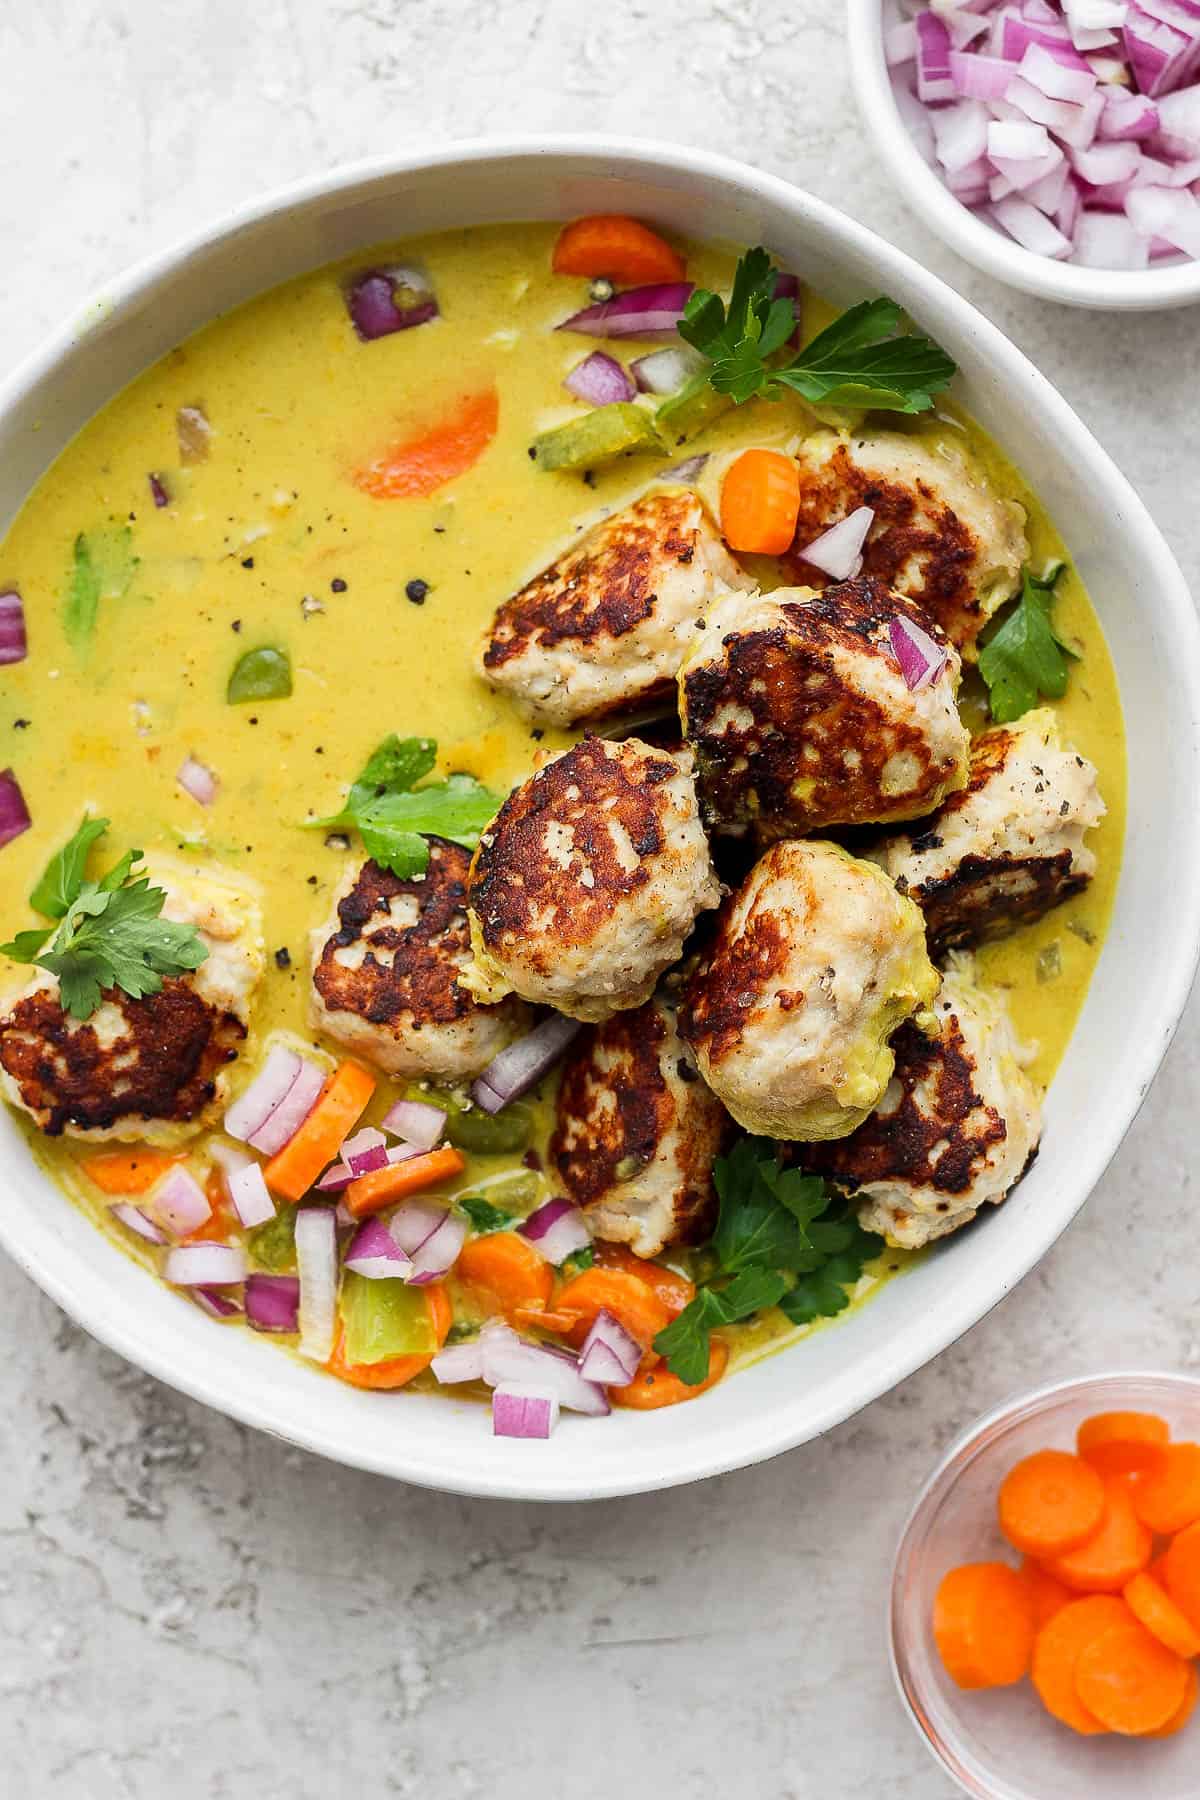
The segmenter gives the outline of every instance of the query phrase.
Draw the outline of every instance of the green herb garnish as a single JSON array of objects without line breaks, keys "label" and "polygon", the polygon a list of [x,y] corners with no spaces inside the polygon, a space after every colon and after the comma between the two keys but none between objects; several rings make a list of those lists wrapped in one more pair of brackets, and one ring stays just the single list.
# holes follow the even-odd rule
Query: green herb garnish
[{"label": "green herb garnish", "polygon": [[161,991],[163,977],[197,969],[209,953],[195,928],[160,918],[166,892],[135,871],[143,852],[130,850],[98,880],[88,880],[85,873],[89,850],[108,827],[108,820],[84,818],[77,832],[51,860],[29,897],[35,909],[59,925],[20,932],[0,950],[14,961],[39,965],[59,978],[63,1010],[81,1020],[89,1018],[99,1005],[104,988],[117,987],[135,999]]},{"label": "green herb garnish", "polygon": [[332,816],[304,822],[307,827],[328,830],[357,829],[369,856],[403,880],[424,874],[430,861],[426,835],[437,835],[471,849],[500,806],[501,799],[468,774],[453,774],[444,780],[417,787],[416,783],[434,767],[437,744],[429,739],[400,739],[393,734],[378,746],[351,787],[342,811]]},{"label": "green herb garnish", "polygon": [[791,298],[775,298],[776,272],[768,252],[759,246],[740,257],[728,303],[709,290],[697,289],[689,299],[678,329],[681,337],[711,360],[708,379],[714,389],[741,404],[754,397],[777,399],[785,387],[796,391],[811,403],[916,413],[931,408],[934,395],[946,387],[956,371],[954,362],[937,344],[918,334],[898,334],[902,310],[886,297],[864,302],[848,310],[802,349],[785,359],[776,360],[795,330],[795,308]]},{"label": "green herb garnish", "polygon": [[709,1334],[714,1326],[735,1323],[776,1304],[797,1324],[841,1311],[848,1303],[846,1289],[856,1283],[866,1262],[880,1251],[878,1241],[862,1230],[843,1199],[831,1193],[823,1178],[780,1167],[771,1142],[747,1136],[713,1166],[719,1202],[718,1222],[710,1247],[717,1265],[708,1282],[673,1323],[656,1336],[654,1346],[679,1378],[692,1386],[706,1378],[709,1360]]},{"label": "green herb garnish", "polygon": [[583,1273],[594,1265],[596,1259],[594,1246],[587,1245],[567,1256],[561,1266],[560,1273],[567,1278]]},{"label": "green herb garnish", "polygon": [[64,631],[73,648],[81,655],[88,648],[97,624],[101,600],[122,598],[131,585],[139,560],[133,551],[131,529],[126,525],[79,534],[74,541],[72,568],[68,590],[62,605],[62,622]]},{"label": "green herb garnish", "polygon": [[1033,576],[1027,566],[1022,572],[1022,594],[991,635],[979,654],[979,671],[989,690],[989,707],[994,722],[1009,723],[1038,705],[1040,697],[1059,699],[1065,694],[1068,678],[1068,657],[1077,654],[1056,632],[1052,611],[1057,583],[1066,565],[1061,562],[1050,566],[1041,578]]},{"label": "green herb garnish", "polygon": [[289,698],[293,690],[291,663],[287,652],[272,646],[259,646],[244,653],[235,664],[227,682],[226,700],[230,705]]},{"label": "green herb garnish", "polygon": [[455,1199],[455,1205],[468,1219],[475,1235],[486,1235],[509,1229],[513,1224],[515,1215],[490,1203],[480,1196],[468,1195]]}]

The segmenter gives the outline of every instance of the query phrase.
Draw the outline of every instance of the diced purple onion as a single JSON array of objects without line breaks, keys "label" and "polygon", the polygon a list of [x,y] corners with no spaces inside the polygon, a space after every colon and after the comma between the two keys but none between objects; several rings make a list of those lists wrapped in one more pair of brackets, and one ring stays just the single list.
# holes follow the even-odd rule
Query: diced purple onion
[{"label": "diced purple onion", "polygon": [[471,1089],[472,1098],[486,1112],[494,1115],[534,1086],[554,1066],[581,1028],[580,1022],[558,1014],[550,1014],[521,1039],[502,1050],[484,1070]]},{"label": "diced purple onion", "polygon": [[594,351],[573,368],[564,379],[564,387],[577,398],[594,407],[633,400],[637,389],[630,373],[614,358],[603,352]]},{"label": "diced purple onion", "polygon": [[467,1236],[468,1227],[465,1220],[452,1213],[447,1213],[439,1225],[412,1254],[411,1271],[407,1277],[411,1286],[423,1286],[442,1278],[456,1262]]},{"label": "diced purple onion", "polygon": [[981,101],[964,100],[943,108],[931,114],[938,161],[949,176],[978,162],[986,153],[988,146],[989,115]]},{"label": "diced purple onion", "polygon": [[432,1104],[405,1099],[396,1102],[389,1110],[381,1122],[383,1130],[401,1138],[420,1152],[432,1151],[440,1142],[446,1129],[447,1117],[445,1110]]},{"label": "diced purple onion", "polygon": [[234,1316],[240,1316],[242,1308],[235,1299],[213,1287],[196,1287],[191,1290],[191,1299],[211,1316],[221,1319],[227,1319]]},{"label": "diced purple onion", "polygon": [[279,1104],[273,1108],[269,1116],[248,1139],[251,1145],[265,1155],[273,1156],[290,1141],[313,1109],[326,1083],[326,1071],[318,1065],[301,1058],[293,1082]]},{"label": "diced purple onion", "polygon": [[177,1237],[188,1236],[205,1224],[211,1217],[212,1209],[204,1189],[186,1167],[176,1164],[161,1179],[148,1197],[148,1206],[154,1217]]},{"label": "diced purple onion", "polygon": [[342,1144],[341,1159],[355,1178],[388,1165],[388,1149],[384,1133],[376,1127],[363,1127]]},{"label": "diced purple onion", "polygon": [[259,1331],[294,1333],[298,1330],[298,1315],[300,1292],[299,1278],[295,1276],[252,1273],[247,1276],[244,1289],[245,1310],[248,1323]]},{"label": "diced purple onion", "polygon": [[215,800],[218,789],[218,779],[208,767],[190,755],[179,768],[176,778],[180,786],[201,805],[209,806]]},{"label": "diced purple onion", "polygon": [[915,60],[917,49],[917,35],[915,23],[910,20],[898,22],[887,29],[884,35],[885,58],[890,68]]},{"label": "diced purple onion", "polygon": [[612,1385],[624,1386],[633,1381],[642,1358],[642,1347],[609,1311],[601,1308],[584,1340],[579,1353],[579,1371],[584,1378],[605,1386]]},{"label": "diced purple onion", "polygon": [[951,53],[949,61],[956,92],[960,96],[985,102],[1001,101],[1014,77],[1014,69],[1011,62],[994,57],[955,51]]},{"label": "diced purple onion", "polygon": [[1121,183],[1134,179],[1142,159],[1142,153],[1134,143],[1111,142],[1102,144],[1095,144],[1087,150],[1079,150],[1071,152],[1071,163],[1076,173],[1090,185],[1097,186]]},{"label": "diced purple onion", "polygon": [[502,1324],[490,1322],[481,1333],[483,1379],[492,1387],[511,1382],[524,1383],[556,1394],[562,1406],[594,1416],[603,1416],[611,1410],[604,1388],[583,1378],[579,1370],[577,1358],[569,1352],[525,1340]]},{"label": "diced purple onion", "polygon": [[167,1251],[163,1266],[164,1278],[170,1285],[192,1287],[223,1287],[241,1284],[246,1278],[246,1257],[240,1247],[213,1243],[200,1243],[189,1245],[178,1245]]},{"label": "diced purple onion", "polygon": [[492,1394],[493,1435],[522,1439],[548,1439],[558,1423],[560,1403],[556,1395],[522,1383],[509,1383],[497,1387]]},{"label": "diced purple onion", "polygon": [[349,1247],[344,1260],[345,1269],[372,1279],[391,1278],[407,1279],[415,1267],[408,1254],[400,1248],[388,1227],[378,1218],[371,1218],[361,1225]]},{"label": "diced purple onion", "polygon": [[151,1244],[162,1245],[168,1243],[167,1235],[149,1215],[129,1202],[121,1202],[110,1206],[109,1213],[128,1229]]},{"label": "diced purple onion", "polygon": [[0,773],[0,848],[28,830],[32,822],[19,784],[13,770],[9,768]]},{"label": "diced purple onion", "polygon": [[687,282],[642,285],[580,310],[556,328],[594,337],[674,337],[685,307],[693,289],[693,284]]},{"label": "diced purple onion", "polygon": [[1142,269],[1148,266],[1150,255],[1149,242],[1122,213],[1088,209],[1081,213],[1074,235],[1075,250],[1073,260],[1080,265],[1114,269]]},{"label": "diced purple onion", "polygon": [[1019,66],[1021,79],[1038,89],[1049,99],[1079,103],[1086,101],[1095,90],[1097,83],[1095,73],[1089,68],[1080,69],[1064,63],[1041,44],[1033,43],[1027,48]]},{"label": "diced purple onion", "polygon": [[852,579],[860,567],[863,548],[875,517],[873,509],[863,505],[798,551],[802,558],[836,580]]},{"label": "diced purple onion", "polygon": [[435,1355],[430,1365],[436,1379],[441,1383],[447,1385],[482,1379],[484,1354],[481,1338],[477,1338],[448,1346]]},{"label": "diced purple onion", "polygon": [[657,472],[660,479],[668,479],[681,484],[689,484],[699,476],[708,462],[710,453],[698,453],[675,464],[666,466]]},{"label": "diced purple onion", "polygon": [[1041,212],[1017,195],[998,201],[992,208],[992,216],[1014,239],[1032,252],[1055,259],[1061,259],[1070,255],[1073,245]]},{"label": "diced purple onion", "polygon": [[300,1069],[300,1058],[297,1053],[281,1045],[276,1045],[271,1050],[261,1071],[225,1114],[224,1128],[228,1135],[239,1141],[247,1141],[262,1128],[289,1092]]},{"label": "diced purple onion", "polygon": [[391,1216],[389,1227],[392,1237],[401,1250],[412,1258],[443,1224],[449,1215],[447,1208],[418,1197],[404,1201]]},{"label": "diced purple onion", "polygon": [[1200,155],[1200,83],[1164,96],[1158,103],[1159,123],[1158,143],[1163,154],[1176,160],[1189,160]]},{"label": "diced purple onion", "polygon": [[939,645],[933,638],[911,619],[898,615],[889,622],[889,636],[892,649],[908,690],[915,692],[929,686],[940,677],[948,661],[948,651],[945,645]]},{"label": "diced purple onion", "polygon": [[1149,186],[1131,191],[1126,202],[1128,216],[1137,229],[1147,238],[1161,237],[1192,258],[1200,258],[1200,205],[1189,190],[1173,190]]},{"label": "diced purple onion", "polygon": [[700,352],[681,342],[650,353],[633,361],[629,366],[639,391],[658,395],[670,395],[679,391],[707,362]]},{"label": "diced purple onion", "polygon": [[321,1363],[327,1362],[332,1352],[335,1332],[338,1271],[336,1228],[332,1209],[324,1206],[300,1206],[296,1212],[295,1240],[299,1286],[298,1324],[300,1333],[299,1351],[302,1355]]},{"label": "diced purple onion", "polygon": [[170,499],[167,489],[161,477],[151,471],[148,475],[148,481],[155,508],[164,508],[169,505]]},{"label": "diced purple onion", "polygon": [[558,1267],[570,1255],[591,1245],[591,1236],[581,1210],[566,1198],[553,1198],[535,1210],[518,1227],[519,1232],[550,1263]]},{"label": "diced purple onion", "polygon": [[252,1161],[240,1169],[230,1172],[227,1177],[230,1199],[242,1225],[249,1229],[266,1223],[277,1215],[275,1203],[267,1187],[261,1167]]},{"label": "diced purple onion", "polygon": [[0,665],[15,664],[25,660],[28,651],[26,623],[23,603],[20,595],[14,588],[0,593]]},{"label": "diced purple onion", "polygon": [[437,299],[427,279],[421,272],[408,268],[370,269],[359,275],[346,291],[346,304],[359,339],[370,341],[429,322],[438,316],[439,310]]},{"label": "diced purple onion", "polygon": [[940,15],[923,11],[915,20],[917,40],[915,61],[918,98],[925,104],[954,99],[956,90],[949,60],[953,46],[948,28]]}]

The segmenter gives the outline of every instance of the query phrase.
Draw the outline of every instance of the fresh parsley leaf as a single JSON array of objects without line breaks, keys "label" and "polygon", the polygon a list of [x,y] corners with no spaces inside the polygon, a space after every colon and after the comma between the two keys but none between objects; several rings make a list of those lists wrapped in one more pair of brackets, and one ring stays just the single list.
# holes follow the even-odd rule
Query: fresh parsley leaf
[{"label": "fresh parsley leaf", "polygon": [[36,962],[38,953],[52,934],[52,926],[42,929],[30,929],[17,933],[11,941],[0,944],[0,952],[15,962],[29,964]]},{"label": "fresh parsley leaf", "polygon": [[30,904],[43,916],[56,920],[64,917],[79,894],[84,883],[87,859],[91,849],[108,828],[109,820],[102,818],[85,818],[76,832],[51,859],[30,895]]},{"label": "fresh parsley leaf", "polygon": [[396,734],[390,734],[376,749],[351,787],[339,822],[354,825],[356,814],[390,791],[407,792],[432,771],[436,761],[436,740],[412,737],[401,740]]},{"label": "fresh parsley leaf", "polygon": [[512,1225],[515,1215],[492,1204],[480,1196],[469,1195],[456,1199],[455,1205],[466,1215],[476,1235],[485,1235],[508,1229]]},{"label": "fresh parsley leaf", "polygon": [[66,915],[47,950],[37,957],[37,963],[59,977],[64,1010],[83,1020],[97,1009],[103,988],[115,986],[134,999],[161,991],[163,976],[193,970],[206,959],[208,951],[194,927],[160,918],[166,894],[145,878],[111,889],[88,882]]},{"label": "fresh parsley leaf", "polygon": [[129,590],[140,559],[133,553],[131,528],[126,525],[79,534],[74,542],[71,578],[62,608],[62,621],[65,634],[76,651],[82,653],[87,649],[95,631],[101,600],[121,598]]},{"label": "fresh parsley leaf", "polygon": [[807,1324],[822,1316],[834,1316],[849,1305],[849,1290],[857,1283],[867,1263],[880,1253],[879,1239],[862,1229],[846,1202],[841,1202],[842,1217],[819,1221],[812,1229],[825,1247],[824,1260],[810,1272],[803,1273],[779,1301],[780,1308],[793,1324]]},{"label": "fresh parsley leaf", "polygon": [[709,1335],[714,1326],[735,1323],[778,1303],[785,1292],[786,1280],[780,1273],[766,1269],[745,1269],[723,1288],[703,1287],[672,1323],[657,1334],[653,1346],[665,1358],[672,1373],[690,1386],[703,1381],[708,1373],[710,1353]]},{"label": "fresh parsley leaf", "polygon": [[919,334],[898,334],[902,315],[896,303],[882,296],[851,308],[802,349],[782,362],[771,361],[787,344],[796,324],[792,300],[773,298],[777,273],[766,250],[760,247],[746,252],[738,262],[728,305],[709,290],[697,289],[691,296],[678,329],[682,338],[710,359],[709,381],[716,392],[728,394],[739,404],[754,397],[778,398],[782,388],[792,388],[812,403],[915,413],[931,408],[934,395],[946,387],[956,371],[953,361],[937,344]]},{"label": "fresh parsley leaf", "polygon": [[761,1138],[745,1137],[736,1144],[728,1157],[717,1159],[713,1173],[719,1201],[719,1214],[713,1244],[723,1274],[735,1274],[746,1268],[800,1269],[808,1267],[814,1250],[807,1227],[828,1202],[828,1192],[823,1179],[779,1167],[773,1144]]},{"label": "fresh parsley leaf", "polygon": [[572,1253],[566,1258],[561,1266],[561,1273],[570,1276],[582,1273],[591,1268],[595,1262],[595,1251],[593,1245],[587,1245]]},{"label": "fresh parsley leaf", "polygon": [[1056,584],[1065,565],[1058,564],[1041,577],[1033,576],[1027,566],[1022,572],[1022,594],[988,639],[979,656],[979,671],[989,690],[990,716],[998,723],[1012,722],[1037,705],[1041,696],[1057,699],[1065,694],[1068,678],[1068,657],[1076,654],[1055,631],[1052,613]]},{"label": "fresh parsley leaf", "polygon": [[378,746],[349,790],[344,808],[337,815],[306,822],[310,828],[356,828],[370,857],[404,880],[424,874],[430,860],[425,835],[437,835],[471,848],[498,808],[500,799],[470,775],[459,773],[421,787],[414,785],[432,770],[436,757],[436,742],[412,737],[402,740],[393,734]]}]

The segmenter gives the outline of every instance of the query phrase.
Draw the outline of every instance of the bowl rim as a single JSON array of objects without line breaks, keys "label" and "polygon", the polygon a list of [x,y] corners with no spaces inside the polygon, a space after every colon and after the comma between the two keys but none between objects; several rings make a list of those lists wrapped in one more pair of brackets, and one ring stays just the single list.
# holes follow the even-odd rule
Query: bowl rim
[{"label": "bowl rim", "polygon": [[[978,1279],[946,1293],[945,1304],[920,1315],[893,1356],[878,1358],[865,1378],[813,1399],[803,1395],[746,1416],[722,1435],[699,1433],[670,1441],[670,1452],[632,1473],[590,1470],[585,1457],[568,1474],[531,1463],[519,1473],[443,1448],[397,1445],[385,1434],[357,1431],[315,1409],[283,1422],[271,1401],[240,1389],[225,1370],[173,1357],[163,1334],[105,1300],[104,1284],[69,1277],[53,1253],[25,1241],[14,1210],[0,1208],[0,1243],[41,1288],[99,1341],[158,1379],[229,1416],[340,1462],[443,1491],[510,1499],[593,1499],[662,1489],[751,1465],[808,1441],[846,1419],[931,1360],[989,1312],[1039,1260],[1083,1205],[1123,1138],[1175,1033],[1200,955],[1200,839],[1183,833],[1169,930],[1170,962],[1153,995],[1150,1029],[1128,1049],[1124,1104],[1105,1113],[1080,1149],[1068,1204],[1039,1216],[1017,1255],[997,1267],[986,1288]],[[209,249],[283,213],[435,169],[451,172],[498,161],[551,168],[556,159],[593,162],[588,179],[615,174],[643,180],[707,182],[759,208],[820,229],[851,258],[860,256],[956,317],[996,379],[1015,381],[1052,431],[1064,462],[1075,455],[1102,478],[1155,573],[1161,622],[1178,646],[1179,702],[1186,729],[1185,753],[1192,769],[1200,769],[1200,626],[1181,570],[1138,496],[1058,391],[983,314],[911,258],[844,214],[784,180],[715,153],[643,139],[568,134],[465,141],[434,149],[369,159],[300,180],[257,198],[146,257],[101,289],[0,385],[0,418],[13,408],[73,350],[97,316],[110,320],[145,303],[157,285]]]},{"label": "bowl rim", "polygon": [[1113,311],[1167,309],[1200,302],[1200,260],[1192,260],[1159,269],[1128,271],[1085,268],[1037,255],[977,218],[951,193],[922,156],[900,114],[884,52],[883,31],[883,0],[847,0],[847,25],[850,74],[861,117],[888,172],[906,200],[953,250],[981,271],[1024,292],[1067,305]]}]

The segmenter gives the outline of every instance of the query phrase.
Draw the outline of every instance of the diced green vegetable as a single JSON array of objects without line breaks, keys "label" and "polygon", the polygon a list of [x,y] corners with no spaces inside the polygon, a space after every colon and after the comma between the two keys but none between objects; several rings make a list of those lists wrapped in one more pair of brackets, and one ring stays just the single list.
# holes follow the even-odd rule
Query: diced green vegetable
[{"label": "diced green vegetable", "polygon": [[131,528],[126,525],[79,534],[74,541],[71,580],[62,608],[62,623],[67,638],[78,652],[86,651],[95,630],[101,600],[119,599],[127,592],[137,568],[139,558],[133,553]]},{"label": "diced green vegetable", "polygon": [[477,1107],[466,1110],[458,1108],[448,1111],[446,1135],[451,1145],[468,1152],[481,1155],[495,1155],[522,1151],[528,1147],[533,1127],[533,1116],[530,1108],[519,1103],[511,1103],[496,1115],[489,1115]]},{"label": "diced green vegetable", "polygon": [[344,1329],[344,1354],[350,1364],[371,1364],[404,1355],[433,1354],[439,1347],[424,1290],[394,1279],[372,1279],[352,1273],[344,1274],[340,1305]]},{"label": "diced green vegetable", "polygon": [[295,1241],[296,1207],[283,1203],[273,1219],[247,1233],[246,1246],[253,1261],[271,1273],[294,1273],[296,1266]]},{"label": "diced green vegetable", "polygon": [[658,408],[655,417],[659,432],[669,445],[678,445],[696,435],[733,407],[734,401],[730,395],[717,392],[711,385],[709,371],[705,369],[690,378],[680,390],[663,401]]},{"label": "diced green vegetable", "polygon": [[1059,940],[1054,940],[1039,951],[1036,961],[1036,973],[1039,984],[1044,984],[1054,981],[1061,975],[1062,967],[1061,947]]},{"label": "diced green vegetable", "polygon": [[234,704],[289,698],[293,691],[291,663],[288,653],[272,646],[260,646],[246,652],[237,662],[229,677],[226,693],[227,703]]},{"label": "diced green vegetable", "polygon": [[634,402],[616,402],[593,410],[584,416],[542,433],[533,441],[534,461],[544,471],[587,468],[629,452],[640,451],[662,452],[664,445],[656,427],[655,416]]},{"label": "diced green vegetable", "polygon": [[455,1204],[469,1218],[475,1231],[480,1234],[509,1228],[513,1222],[526,1216],[543,1192],[540,1178],[531,1171],[518,1170],[488,1182],[480,1192],[455,1197]]}]

